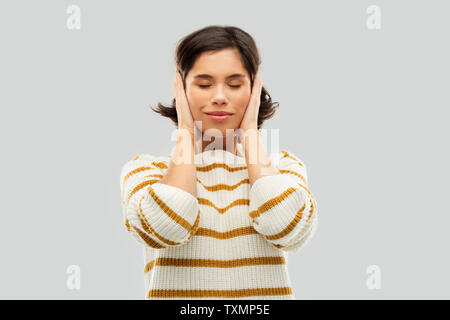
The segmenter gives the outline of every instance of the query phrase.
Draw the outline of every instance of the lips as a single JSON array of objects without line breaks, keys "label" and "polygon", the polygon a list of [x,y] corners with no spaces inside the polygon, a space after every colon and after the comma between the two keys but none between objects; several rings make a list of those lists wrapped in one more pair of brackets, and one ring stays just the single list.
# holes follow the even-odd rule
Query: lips
[{"label": "lips", "polygon": [[214,111],[210,112],[204,112],[209,115],[219,116],[232,115],[232,113],[223,111]]},{"label": "lips", "polygon": [[214,111],[212,112],[205,112],[205,113],[211,120],[221,122],[226,120],[234,114],[228,112],[222,111]]}]

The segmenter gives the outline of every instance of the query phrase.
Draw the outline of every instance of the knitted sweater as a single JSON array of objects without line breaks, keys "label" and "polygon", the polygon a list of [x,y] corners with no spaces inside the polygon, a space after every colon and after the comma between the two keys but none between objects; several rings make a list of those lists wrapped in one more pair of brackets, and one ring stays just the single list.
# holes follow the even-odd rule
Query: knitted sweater
[{"label": "knitted sweater", "polygon": [[271,163],[280,173],[261,177],[250,186],[245,158],[225,150],[209,150],[194,155],[197,179],[197,198],[182,189],[159,182],[167,170],[170,161],[169,157],[141,154],[124,164],[120,175],[124,221],[127,231],[143,246],[145,267],[144,272],[146,299],[295,299],[287,267],[287,252],[297,252],[314,235],[317,225],[317,205],[307,185],[307,175],[305,165],[298,157],[285,150],[271,156]]}]

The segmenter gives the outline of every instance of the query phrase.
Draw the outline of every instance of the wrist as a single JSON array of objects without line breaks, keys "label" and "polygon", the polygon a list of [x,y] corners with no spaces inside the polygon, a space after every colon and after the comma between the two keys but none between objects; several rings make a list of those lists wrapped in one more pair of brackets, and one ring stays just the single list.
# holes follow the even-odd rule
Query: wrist
[{"label": "wrist", "polygon": [[194,139],[194,135],[192,131],[187,127],[183,127],[179,126],[177,130],[177,140],[176,138],[177,144],[178,144],[185,141],[189,141],[189,142],[193,143]]},{"label": "wrist", "polygon": [[194,130],[193,127],[190,127],[186,125],[179,125],[178,128],[178,134],[188,134],[192,136],[193,138],[194,134]]},{"label": "wrist", "polygon": [[255,127],[256,128],[251,127],[253,128],[246,128],[248,129],[241,128],[238,130],[238,134],[240,142],[244,145],[242,146],[248,147],[250,143],[255,143],[256,141],[259,137],[259,130]]}]

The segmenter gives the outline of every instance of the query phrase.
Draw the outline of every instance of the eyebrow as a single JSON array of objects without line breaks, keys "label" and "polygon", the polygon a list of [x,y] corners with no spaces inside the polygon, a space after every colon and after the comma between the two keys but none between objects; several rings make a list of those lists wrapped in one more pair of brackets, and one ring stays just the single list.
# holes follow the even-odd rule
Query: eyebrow
[{"label": "eyebrow", "polygon": [[[211,79],[214,77],[208,74],[199,74],[195,76],[194,75],[194,79]],[[236,73],[231,75],[230,75],[225,78],[227,79],[234,78],[238,78],[245,77],[245,75],[244,74]]]}]

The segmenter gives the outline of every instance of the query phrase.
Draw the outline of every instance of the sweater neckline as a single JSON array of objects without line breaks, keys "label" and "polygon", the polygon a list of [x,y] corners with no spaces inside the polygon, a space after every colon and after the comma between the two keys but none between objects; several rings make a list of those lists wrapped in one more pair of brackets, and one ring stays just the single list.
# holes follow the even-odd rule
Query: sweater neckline
[{"label": "sweater neckline", "polygon": [[238,164],[246,164],[245,153],[243,147],[241,143],[237,143],[236,146],[238,150],[238,154],[237,155],[225,149],[212,149],[201,152],[194,155],[195,163],[198,164],[224,163],[231,164],[235,163]]}]

